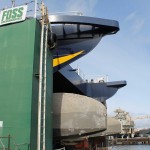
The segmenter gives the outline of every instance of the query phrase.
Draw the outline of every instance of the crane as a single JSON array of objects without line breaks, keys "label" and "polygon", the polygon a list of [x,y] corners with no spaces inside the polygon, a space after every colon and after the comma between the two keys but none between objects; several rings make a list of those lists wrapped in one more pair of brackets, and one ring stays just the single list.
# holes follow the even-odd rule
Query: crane
[{"label": "crane", "polygon": [[144,116],[140,116],[130,118],[133,120],[137,120],[141,119],[150,118],[150,116],[148,115]]}]

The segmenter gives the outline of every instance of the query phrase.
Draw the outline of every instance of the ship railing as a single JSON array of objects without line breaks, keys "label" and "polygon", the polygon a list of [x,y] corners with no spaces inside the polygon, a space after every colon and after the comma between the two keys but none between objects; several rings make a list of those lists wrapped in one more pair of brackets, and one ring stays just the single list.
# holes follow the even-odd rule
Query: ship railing
[{"label": "ship railing", "polygon": [[108,75],[87,75],[85,76],[86,82],[93,83],[101,83],[108,82]]},{"label": "ship railing", "polygon": [[83,13],[78,11],[70,11],[68,12],[58,12],[48,14],[50,15],[72,15],[79,16],[83,16]]},{"label": "ship railing", "polygon": [[108,79],[108,75],[85,75],[85,73],[80,69],[78,65],[76,66],[78,67],[74,67],[76,68],[72,70],[75,70],[77,74],[81,77],[84,82],[93,83],[99,83],[108,82],[109,80]]},{"label": "ship railing", "polygon": [[41,4],[42,4],[41,0],[31,0],[24,3],[18,5],[27,5],[28,6],[26,18],[38,18],[39,19],[41,15]]}]

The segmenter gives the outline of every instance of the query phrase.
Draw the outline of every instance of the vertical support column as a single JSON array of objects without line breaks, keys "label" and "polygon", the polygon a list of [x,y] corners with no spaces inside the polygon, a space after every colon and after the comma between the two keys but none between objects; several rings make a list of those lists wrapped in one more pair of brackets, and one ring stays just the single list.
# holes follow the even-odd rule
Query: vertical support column
[{"label": "vertical support column", "polygon": [[34,18],[36,18],[36,15],[37,11],[36,13],[37,9],[37,0],[35,0],[35,4],[34,13]]},{"label": "vertical support column", "polygon": [[42,2],[42,15],[41,30],[41,39],[40,54],[40,59],[39,74],[39,89],[38,104],[38,124],[37,139],[37,150],[41,150],[41,109],[42,93],[42,85],[43,73],[42,69],[43,71],[43,42],[44,36],[43,38],[44,34],[44,5]]},{"label": "vertical support column", "polygon": [[8,136],[8,150],[10,150],[10,138],[11,138],[9,134]]},{"label": "vertical support column", "polygon": [[[46,119],[45,121],[46,109],[46,94],[47,86],[46,88],[47,80],[47,44],[48,30],[48,24],[46,24],[45,35],[44,51],[44,87],[43,102],[43,114],[42,112],[43,116],[42,114],[43,120],[43,136],[42,134],[43,138],[43,150],[45,150],[45,139],[46,141],[45,136],[45,123]],[[46,12],[45,13],[46,15]]]}]

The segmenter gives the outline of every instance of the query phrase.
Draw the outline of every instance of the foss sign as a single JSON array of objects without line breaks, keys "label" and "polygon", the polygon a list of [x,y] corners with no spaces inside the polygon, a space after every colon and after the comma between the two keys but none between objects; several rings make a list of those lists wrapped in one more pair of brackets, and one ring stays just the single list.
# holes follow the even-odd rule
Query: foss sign
[{"label": "foss sign", "polygon": [[1,11],[0,14],[0,25],[2,25],[12,23],[21,21],[25,20],[26,16],[27,9],[27,5],[22,6],[16,7],[15,7]]}]

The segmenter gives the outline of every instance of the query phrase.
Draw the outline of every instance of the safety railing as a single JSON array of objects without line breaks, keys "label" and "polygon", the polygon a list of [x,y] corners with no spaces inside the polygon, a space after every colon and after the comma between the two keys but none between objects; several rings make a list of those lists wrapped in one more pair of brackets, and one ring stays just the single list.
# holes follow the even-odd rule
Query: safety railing
[{"label": "safety railing", "polygon": [[70,11],[68,12],[58,12],[48,14],[50,15],[73,15],[82,16],[84,14],[82,12],[76,11]]},{"label": "safety railing", "polygon": [[6,136],[0,136],[0,150],[10,150],[10,139],[11,139],[10,135]]}]

